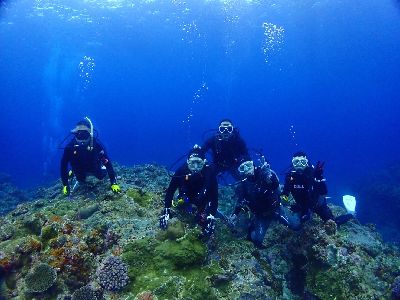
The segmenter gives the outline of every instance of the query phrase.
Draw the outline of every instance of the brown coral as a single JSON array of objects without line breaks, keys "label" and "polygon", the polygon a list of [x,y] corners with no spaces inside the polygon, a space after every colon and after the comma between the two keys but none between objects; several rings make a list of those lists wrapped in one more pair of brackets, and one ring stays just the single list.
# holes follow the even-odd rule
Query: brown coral
[{"label": "brown coral", "polygon": [[140,300],[154,300],[154,297],[151,291],[147,291],[143,292],[137,296],[137,299]]},{"label": "brown coral", "polygon": [[324,227],[326,234],[331,235],[332,235],[336,234],[337,230],[337,225],[335,221],[333,220],[328,220],[324,225]]}]

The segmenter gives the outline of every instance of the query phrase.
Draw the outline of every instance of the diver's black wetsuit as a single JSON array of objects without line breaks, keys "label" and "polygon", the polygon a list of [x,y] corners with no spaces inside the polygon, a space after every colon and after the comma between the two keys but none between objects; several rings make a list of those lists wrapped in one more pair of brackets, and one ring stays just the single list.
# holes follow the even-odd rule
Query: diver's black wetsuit
[{"label": "diver's black wetsuit", "polygon": [[237,214],[243,206],[247,206],[256,216],[264,216],[273,214],[279,206],[279,182],[275,173],[271,171],[271,176],[268,177],[263,174],[260,168],[255,168],[254,176],[247,177],[241,184],[238,190],[239,200],[234,213]]},{"label": "diver's black wetsuit", "polygon": [[165,201],[165,208],[171,208],[174,194],[177,189],[179,189],[179,197],[187,198],[189,201],[188,205],[194,204],[197,208],[198,214],[203,214],[203,213],[215,215],[218,207],[218,192],[217,181],[214,172],[210,166],[204,166],[202,170],[198,173],[191,174],[191,173],[186,164],[185,164],[177,170],[172,179],[166,192]]},{"label": "diver's black wetsuit", "polygon": [[63,185],[68,187],[68,164],[70,163],[73,172],[79,182],[84,182],[88,174],[93,175],[99,179],[103,179],[105,175],[105,171],[101,168],[103,164],[106,168],[110,179],[111,184],[116,184],[116,176],[110,160],[103,145],[95,138],[93,138],[93,149],[88,151],[88,144],[80,145],[75,139],[71,140],[65,148],[61,162],[61,177]]},{"label": "diver's black wetsuit", "polygon": [[295,170],[293,167],[290,172],[286,176],[282,195],[288,196],[290,192],[295,200],[295,204],[291,208],[300,218],[301,222],[307,220],[311,217],[311,213],[314,212],[320,216],[323,221],[326,221],[330,219],[335,221],[339,225],[354,217],[350,214],[343,215],[336,218],[334,217],[332,212],[328,206],[326,200],[326,196],[328,192],[325,179],[322,175],[317,178],[314,176],[315,172],[314,167],[309,166],[302,170]]},{"label": "diver's black wetsuit", "polygon": [[217,174],[221,172],[229,171],[233,177],[237,179],[239,178],[237,169],[240,164],[245,161],[251,160],[246,144],[240,136],[238,131],[235,128],[232,135],[227,139],[222,139],[218,133],[212,137],[207,140],[202,147],[203,151],[206,152],[211,149],[214,167]]},{"label": "diver's black wetsuit", "polygon": [[280,204],[279,180],[275,172],[269,170],[266,172],[259,168],[255,168],[254,176],[250,176],[246,178],[239,187],[238,192],[239,199],[233,214],[238,215],[242,209],[248,209],[252,212],[253,216],[249,230],[248,238],[257,246],[261,246],[265,235],[271,221],[275,219],[286,225],[290,225],[287,220],[283,215]]}]

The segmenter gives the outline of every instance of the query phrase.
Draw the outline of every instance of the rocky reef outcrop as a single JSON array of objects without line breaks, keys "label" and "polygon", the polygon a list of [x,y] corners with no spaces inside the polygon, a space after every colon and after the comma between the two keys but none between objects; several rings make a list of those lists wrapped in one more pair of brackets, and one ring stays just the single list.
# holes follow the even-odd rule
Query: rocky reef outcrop
[{"label": "rocky reef outcrop", "polygon": [[359,201],[359,205],[358,214],[362,221],[371,222],[376,223],[385,240],[396,243],[400,246],[400,234],[398,230],[400,227],[400,221],[399,217],[400,213],[400,161],[397,161],[368,174],[360,180],[355,188],[357,190]]},{"label": "rocky reef outcrop", "polygon": [[[160,231],[158,219],[163,205],[164,191],[170,180],[166,168],[153,165],[131,167],[116,166],[122,193],[114,194],[110,191],[108,182],[89,179],[87,183],[76,188],[70,197],[62,196],[60,182],[37,191],[37,199],[21,204],[13,211],[0,217],[0,299],[234,299],[388,299],[398,297],[400,269],[400,253],[394,246],[385,244],[372,226],[364,226],[353,220],[337,228],[335,223],[329,221],[324,223],[316,216],[305,224],[301,231],[294,232],[280,224],[271,224],[264,241],[265,249],[259,249],[246,239],[246,225],[249,220],[243,214],[235,229],[230,228],[223,219],[217,219],[216,231],[213,237],[207,240],[200,238],[200,231],[190,219],[172,218],[167,231]],[[231,187],[220,187],[220,207],[223,213],[229,214],[235,202],[234,192]],[[32,270],[43,271],[49,279],[36,290],[32,290]],[[331,206],[336,215],[343,213],[342,208]]]},{"label": "rocky reef outcrop", "polygon": [[12,184],[10,176],[4,173],[0,173],[0,216],[16,208],[20,203],[28,201],[30,198],[26,192],[17,188]]}]

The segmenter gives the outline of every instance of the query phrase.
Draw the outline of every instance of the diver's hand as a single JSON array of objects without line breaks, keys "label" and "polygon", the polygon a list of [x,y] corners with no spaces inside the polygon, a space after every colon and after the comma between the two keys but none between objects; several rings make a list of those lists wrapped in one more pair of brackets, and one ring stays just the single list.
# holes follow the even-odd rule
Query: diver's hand
[{"label": "diver's hand", "polygon": [[289,197],[286,195],[281,195],[280,198],[284,203],[288,203],[289,201]]},{"label": "diver's hand", "polygon": [[208,215],[206,219],[206,223],[203,231],[206,236],[210,236],[214,233],[215,227],[215,218],[212,214]]},{"label": "diver's hand", "polygon": [[121,190],[118,184],[112,184],[111,186],[111,190],[115,193],[120,193],[121,191]]},{"label": "diver's hand", "polygon": [[322,177],[324,169],[324,164],[326,163],[319,161],[318,161],[315,167],[314,173],[314,177],[317,179],[322,179]]},{"label": "diver's hand", "polygon": [[160,228],[164,230],[167,229],[168,225],[168,221],[170,218],[170,208],[165,208],[162,212],[162,214],[159,219]]},{"label": "diver's hand", "polygon": [[70,189],[69,185],[65,185],[64,187],[63,185],[63,189],[62,192],[64,196],[69,196],[70,194]]}]

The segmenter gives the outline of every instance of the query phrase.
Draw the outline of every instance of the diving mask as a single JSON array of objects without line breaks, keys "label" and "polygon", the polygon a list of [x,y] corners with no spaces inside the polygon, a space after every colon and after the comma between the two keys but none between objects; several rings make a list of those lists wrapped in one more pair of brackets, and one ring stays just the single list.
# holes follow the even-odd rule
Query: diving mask
[{"label": "diving mask", "polygon": [[218,129],[221,134],[227,133],[230,134],[233,132],[233,126],[231,125],[220,125]]},{"label": "diving mask", "polygon": [[203,168],[205,164],[205,160],[201,159],[202,158],[195,156],[191,156],[187,161],[188,168],[192,173],[196,173],[200,172]]},{"label": "diving mask", "polygon": [[294,169],[304,170],[308,165],[308,159],[304,156],[295,156],[297,157],[293,157],[292,162],[292,166],[293,164]]},{"label": "diving mask", "polygon": [[228,139],[233,133],[234,128],[232,124],[229,122],[223,122],[219,125],[218,130],[219,134],[222,140],[223,139]]},{"label": "diving mask", "polygon": [[241,176],[246,177],[246,176],[250,176],[254,175],[254,165],[253,161],[244,161],[238,168],[238,172],[239,172]]},{"label": "diving mask", "polygon": [[91,137],[90,132],[86,130],[76,130],[78,131],[74,132],[76,141],[79,143],[85,143],[89,142],[89,141]]}]

